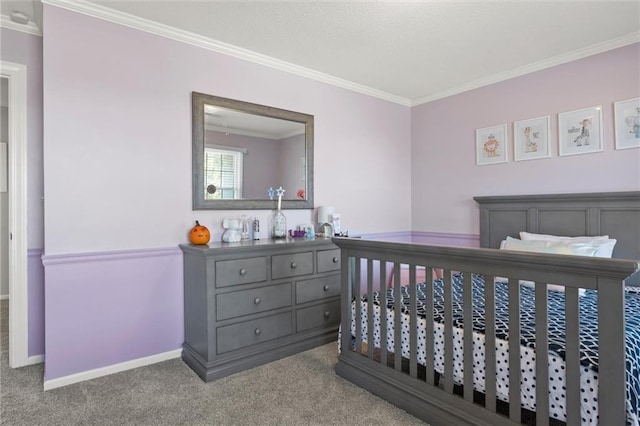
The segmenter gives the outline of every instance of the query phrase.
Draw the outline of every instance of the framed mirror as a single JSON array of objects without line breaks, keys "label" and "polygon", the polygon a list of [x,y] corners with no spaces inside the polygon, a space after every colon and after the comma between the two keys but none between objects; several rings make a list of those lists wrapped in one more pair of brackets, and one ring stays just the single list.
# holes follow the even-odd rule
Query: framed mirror
[{"label": "framed mirror", "polygon": [[252,103],[193,92],[192,97],[192,178],[193,210],[208,209],[219,210],[276,209],[277,199],[269,190],[282,187],[285,191],[282,201],[282,209],[313,209],[313,141],[314,117],[310,115]]}]

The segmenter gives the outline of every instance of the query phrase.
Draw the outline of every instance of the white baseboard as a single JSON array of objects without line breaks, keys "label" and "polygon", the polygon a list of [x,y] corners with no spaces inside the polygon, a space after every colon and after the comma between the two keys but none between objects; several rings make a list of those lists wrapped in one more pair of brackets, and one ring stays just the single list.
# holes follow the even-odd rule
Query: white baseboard
[{"label": "white baseboard", "polygon": [[44,389],[45,391],[73,384],[133,369],[181,357],[182,349],[177,349],[170,351],[146,357],[132,360],[121,363],[82,372],[50,380],[44,380]]},{"label": "white baseboard", "polygon": [[0,295],[0,300],[8,300],[9,298],[9,294],[5,294],[7,295]]},{"label": "white baseboard", "polygon": [[44,355],[34,355],[36,356],[32,356],[28,357],[24,366],[31,365],[39,364],[44,362]]}]

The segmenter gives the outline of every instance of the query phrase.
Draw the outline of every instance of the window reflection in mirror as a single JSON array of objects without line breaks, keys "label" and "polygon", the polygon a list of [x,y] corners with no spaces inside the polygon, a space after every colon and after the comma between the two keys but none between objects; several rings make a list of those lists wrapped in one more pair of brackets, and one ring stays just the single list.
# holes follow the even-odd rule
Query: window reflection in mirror
[{"label": "window reflection in mirror", "polygon": [[295,200],[297,194],[306,191],[305,160],[305,125],[301,123],[249,114],[206,104],[205,109],[205,158],[209,149],[217,148],[218,152],[229,150],[214,163],[215,169],[206,169],[210,165],[205,161],[205,189],[211,184],[221,185],[219,189],[225,188],[223,192],[213,194],[206,192],[207,199],[233,198],[238,199],[258,199],[265,198],[269,187],[280,186],[286,189],[283,199]]},{"label": "window reflection in mirror", "polygon": [[205,191],[203,195],[206,200],[233,199],[243,199],[243,173],[244,155],[247,150],[233,149],[230,147],[210,145],[205,142],[204,156],[204,185]]},{"label": "window reflection in mirror", "polygon": [[193,148],[194,180],[193,185],[194,209],[221,209],[272,208],[273,201],[268,198],[268,188],[282,187],[286,190],[283,200],[283,208],[313,208],[313,116],[194,92],[192,96],[193,102]]}]

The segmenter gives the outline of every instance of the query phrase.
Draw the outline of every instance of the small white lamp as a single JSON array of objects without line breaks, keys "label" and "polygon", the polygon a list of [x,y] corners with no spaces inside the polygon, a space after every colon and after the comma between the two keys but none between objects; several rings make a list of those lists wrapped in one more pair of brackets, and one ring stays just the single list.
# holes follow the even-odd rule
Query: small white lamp
[{"label": "small white lamp", "polygon": [[331,223],[331,216],[335,211],[334,207],[330,206],[319,206],[318,209],[317,223],[321,224],[320,230],[324,235],[325,238],[329,238],[333,236],[333,227]]}]

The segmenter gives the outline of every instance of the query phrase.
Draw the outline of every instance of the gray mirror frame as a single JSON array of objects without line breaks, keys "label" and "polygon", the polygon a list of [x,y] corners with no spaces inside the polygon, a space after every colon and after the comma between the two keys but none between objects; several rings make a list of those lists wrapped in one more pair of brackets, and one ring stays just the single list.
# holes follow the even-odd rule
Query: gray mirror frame
[{"label": "gray mirror frame", "polygon": [[265,199],[217,200],[206,200],[200,195],[204,193],[204,108],[205,104],[218,106],[251,114],[299,122],[305,124],[306,190],[306,200],[282,200],[282,209],[313,209],[313,172],[314,116],[306,114],[242,101],[219,97],[196,92],[192,92],[192,188],[193,210],[242,210],[275,209],[277,201]]}]

